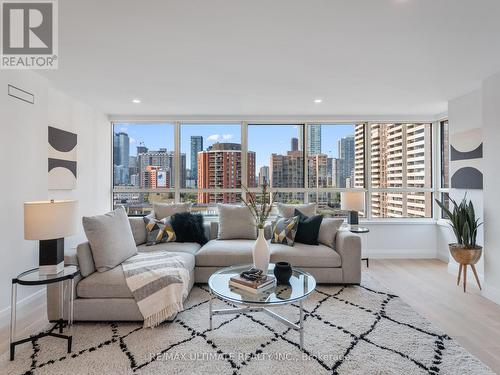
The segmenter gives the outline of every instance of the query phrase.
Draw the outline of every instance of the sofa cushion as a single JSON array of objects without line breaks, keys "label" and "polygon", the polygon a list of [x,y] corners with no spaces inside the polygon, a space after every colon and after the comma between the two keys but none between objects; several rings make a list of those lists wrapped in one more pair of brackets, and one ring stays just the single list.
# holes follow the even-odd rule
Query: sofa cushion
[{"label": "sofa cushion", "polygon": [[335,248],[335,241],[338,230],[342,224],[344,220],[343,219],[329,218],[323,218],[319,231],[318,238],[318,242],[329,247],[333,249]]},{"label": "sofa cushion", "polygon": [[[77,296],[81,298],[133,298],[133,297],[126,283],[121,265],[104,272],[96,272],[80,281],[77,286]],[[187,253],[176,253],[176,255],[181,256],[184,261],[188,270],[191,271],[194,269],[194,256]],[[148,247],[150,249],[160,245],[158,245]]]},{"label": "sofa cushion", "polygon": [[136,245],[125,209],[120,207],[106,214],[90,217],[83,217],[82,220],[84,230],[90,245],[95,266],[98,272],[103,272],[115,267],[128,258],[137,253]]},{"label": "sofa cushion", "polygon": [[105,272],[95,272],[81,280],[77,285],[77,296],[81,298],[133,298],[133,297],[126,283],[121,265],[116,267]]},{"label": "sofa cushion", "polygon": [[148,246],[145,244],[138,246],[138,252],[164,251],[177,252],[193,254],[193,255],[197,253],[201,246],[197,243],[191,243],[187,242],[183,243],[173,242],[168,243],[161,243],[156,245]]},{"label": "sofa cushion", "polygon": [[302,213],[307,216],[312,216],[316,215],[316,203],[302,204],[287,204],[278,202],[277,205],[279,216],[287,218],[293,217],[295,209],[298,209]]},{"label": "sofa cushion", "polygon": [[219,220],[218,239],[222,240],[237,239],[257,239],[257,232],[254,219],[250,211],[246,206],[239,205],[218,204]]},{"label": "sofa cushion", "polygon": [[156,219],[162,219],[173,215],[177,213],[190,212],[192,204],[190,203],[174,203],[170,204],[164,203],[153,203],[153,211]]},{"label": "sofa cushion", "polygon": [[282,261],[290,263],[293,267],[326,268],[332,268],[341,267],[341,259],[338,253],[334,250],[321,244],[317,245],[309,245],[300,243],[296,243],[293,247],[281,244],[271,244],[270,248],[271,254],[271,262],[274,263]]},{"label": "sofa cushion", "polygon": [[196,254],[196,266],[206,267],[207,266],[213,266],[218,267],[229,266],[239,264],[249,264],[253,263],[252,253],[252,249],[255,242],[254,240],[211,240],[200,249]]},{"label": "sofa cushion", "polygon": [[[136,245],[140,245],[147,242],[147,232],[143,217],[129,217],[129,221],[131,228],[132,232]],[[147,215],[152,217],[154,216],[152,215]]]}]

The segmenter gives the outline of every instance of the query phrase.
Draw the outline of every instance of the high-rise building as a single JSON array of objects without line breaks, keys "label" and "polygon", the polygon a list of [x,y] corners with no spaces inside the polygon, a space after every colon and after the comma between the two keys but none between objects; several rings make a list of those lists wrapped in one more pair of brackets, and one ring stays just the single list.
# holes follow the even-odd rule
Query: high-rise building
[{"label": "high-rise building", "polygon": [[345,188],[346,186],[345,164],[345,160],[340,158],[332,158],[332,187],[339,188]]},{"label": "high-rise building", "polygon": [[203,137],[201,136],[191,136],[190,153],[190,175],[191,179],[196,180],[198,176],[197,170],[198,162],[198,152],[199,152],[203,150]]},{"label": "high-rise building", "polygon": [[270,161],[270,168],[269,172],[271,185],[274,188],[286,187],[287,188],[303,188],[304,184],[303,152],[299,151],[288,151],[286,155],[276,154],[271,154]]},{"label": "high-rise building", "polygon": [[129,171],[129,160],[130,154],[129,147],[130,143],[128,134],[124,132],[114,133],[113,144],[113,148],[114,180],[114,185],[126,185],[130,184]]},{"label": "high-rise building", "polygon": [[354,136],[348,136],[341,138],[338,142],[338,158],[343,160],[343,169],[341,178],[342,182],[340,183],[344,186],[338,186],[340,187],[351,188],[353,187],[351,183],[354,179],[355,153],[355,147]]},{"label": "high-rise building", "polygon": [[299,142],[298,138],[293,137],[292,139],[291,137],[291,146],[290,151],[298,151],[299,149]]},{"label": "high-rise building", "polygon": [[[152,166],[159,170],[165,171],[168,179],[167,184],[169,188],[174,186],[175,172],[174,157],[174,153],[163,148],[156,150],[149,150],[145,147],[140,150],[145,152],[137,154],[137,163],[140,173],[140,188],[146,188],[148,178],[143,172],[148,171],[147,167]],[[186,173],[186,154],[181,152],[179,161],[180,173],[180,187],[185,189]]]},{"label": "high-rise building", "polygon": [[365,137],[365,128],[364,124],[355,124],[355,138],[354,175],[354,188],[365,188],[365,177],[364,173],[365,161],[365,153],[364,149]]},{"label": "high-rise building", "polygon": [[259,186],[261,186],[265,184],[269,185],[270,181],[269,180],[269,167],[267,166],[262,166],[259,171],[259,177],[258,175],[259,181]]},{"label": "high-rise building", "polygon": [[324,188],[328,187],[328,158],[326,154],[316,154],[308,157],[308,171],[309,187],[313,187]]},{"label": "high-rise building", "polygon": [[308,151],[309,155],[312,155],[321,154],[321,125],[317,124],[313,125],[309,125],[308,128]]},{"label": "high-rise building", "polygon": [[[308,153],[311,155],[317,154],[321,154],[322,149],[321,148],[321,125],[319,124],[308,125],[307,135],[308,143]],[[303,144],[304,144],[303,139],[303,128],[299,127],[298,150],[302,150]]]},{"label": "high-rise building", "polygon": [[[415,188],[431,186],[431,159],[426,155],[431,155],[430,142],[426,142],[431,136],[431,127],[424,124],[372,124],[371,129],[371,182],[373,187],[380,188],[403,188],[404,174],[406,174],[406,184],[408,188]],[[406,193],[394,191],[396,192],[377,192],[372,194],[371,204],[372,216],[377,217],[431,217],[431,205],[425,203],[431,200],[431,193],[424,192]],[[406,155],[406,165],[403,164]]]},{"label": "high-rise building", "polygon": [[[198,153],[198,187],[201,189],[222,189],[241,188],[241,178],[242,174],[241,161],[241,145],[234,143],[216,143],[206,150]],[[239,199],[239,194],[235,193],[211,193],[200,192],[198,195],[198,203],[212,204],[215,203],[236,203]],[[249,151],[247,155],[247,179],[249,187],[255,187],[255,152]]]}]

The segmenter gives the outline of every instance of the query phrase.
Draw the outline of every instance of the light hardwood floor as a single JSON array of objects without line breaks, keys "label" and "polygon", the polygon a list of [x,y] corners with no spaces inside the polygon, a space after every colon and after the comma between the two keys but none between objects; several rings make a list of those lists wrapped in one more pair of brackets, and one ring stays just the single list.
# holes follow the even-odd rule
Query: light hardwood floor
[{"label": "light hardwood floor", "polygon": [[363,266],[363,270],[398,295],[418,312],[441,328],[461,345],[489,366],[494,371],[500,374],[500,306],[481,296],[470,271],[468,277],[467,293],[463,294],[463,288],[456,286],[457,276],[447,272],[447,265],[443,262],[435,259],[415,260],[370,260],[370,267]]}]

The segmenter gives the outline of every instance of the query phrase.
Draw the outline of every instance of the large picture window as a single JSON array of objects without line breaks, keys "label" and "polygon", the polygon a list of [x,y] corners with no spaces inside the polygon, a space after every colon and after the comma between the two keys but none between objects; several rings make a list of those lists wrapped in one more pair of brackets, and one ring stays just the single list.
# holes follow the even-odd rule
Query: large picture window
[{"label": "large picture window", "polygon": [[124,205],[132,216],[150,213],[152,202],[192,202],[194,210],[209,214],[215,213],[217,203],[236,203],[240,201],[244,187],[255,193],[265,183],[277,194],[276,201],[292,203],[316,202],[320,212],[335,216],[345,216],[341,209],[341,192],[352,190],[365,191],[366,210],[360,214],[368,218],[432,218],[433,194],[447,189],[446,162],[447,122],[438,124],[441,150],[438,157],[441,162],[441,182],[437,188],[433,186],[432,155],[432,123],[303,123],[273,124],[236,122],[230,123],[140,123],[114,122],[113,127],[113,206]]}]

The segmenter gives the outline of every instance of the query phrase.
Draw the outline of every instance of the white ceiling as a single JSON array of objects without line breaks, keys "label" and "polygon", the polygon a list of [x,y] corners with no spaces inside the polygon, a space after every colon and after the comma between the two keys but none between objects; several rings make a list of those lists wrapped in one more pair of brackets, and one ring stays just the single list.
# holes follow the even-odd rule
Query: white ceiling
[{"label": "white ceiling", "polygon": [[[386,115],[403,114],[426,115],[447,111],[447,101],[478,87],[482,78],[500,70],[500,0],[226,0],[171,1],[159,0],[61,0],[59,4],[59,70],[42,72],[60,89],[99,108],[108,114],[129,115]],[[142,104],[131,104],[131,98],[141,98]],[[314,98],[323,98],[322,104],[314,104]]]}]

